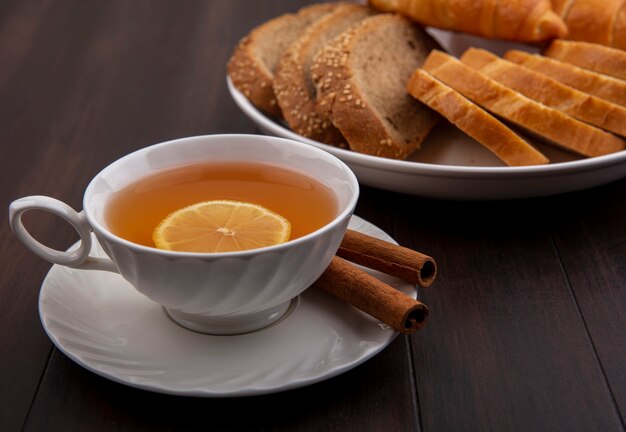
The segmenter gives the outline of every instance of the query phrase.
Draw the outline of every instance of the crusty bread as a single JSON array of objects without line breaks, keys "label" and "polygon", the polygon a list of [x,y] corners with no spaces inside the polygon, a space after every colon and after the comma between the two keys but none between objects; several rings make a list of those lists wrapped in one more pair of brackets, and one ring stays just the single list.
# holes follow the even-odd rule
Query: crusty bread
[{"label": "crusty bread", "polygon": [[440,51],[433,51],[424,64],[423,69],[484,108],[551,143],[584,156],[597,156],[623,150],[625,145],[624,141],[617,137],[585,123],[579,121],[557,110],[543,105],[528,98],[464,64],[455,58]]},{"label": "crusty bread", "polygon": [[561,15],[568,29],[567,39],[592,42],[609,46],[613,46],[614,32],[615,21],[619,11],[624,3],[624,0],[573,0],[567,6]]},{"label": "crusty bread", "polygon": [[539,55],[530,54],[523,51],[511,50],[505,53],[504,58],[508,60],[544,74],[564,84],[584,92],[626,107],[626,82],[618,79],[583,69],[571,64]]},{"label": "crusty bread", "polygon": [[227,65],[228,73],[234,86],[241,92],[258,108],[270,115],[276,117],[281,117],[281,112],[276,100],[272,86],[275,65],[284,51],[301,33],[305,28],[318,19],[335,9],[336,4],[317,4],[303,8],[294,14],[285,14],[270,20],[252,30],[248,35],[241,39],[234,51]]},{"label": "crusty bread", "polygon": [[369,0],[374,7],[386,12],[401,13],[423,25],[469,33],[485,37],[521,41],[542,41],[565,36],[567,32],[566,27],[561,18],[553,11],[549,0],[514,0],[499,1],[489,0]]},{"label": "crusty bread", "polygon": [[571,40],[592,42],[621,49],[626,49],[626,0],[551,0],[554,11],[565,21],[569,31],[567,38]]},{"label": "crusty bread", "polygon": [[485,50],[470,47],[461,58],[462,62],[504,85],[513,89],[536,101],[559,110],[571,116],[606,130],[626,137],[626,108],[577,90],[540,73],[503,59]]},{"label": "crusty bread", "polygon": [[545,50],[544,55],[565,62],[590,70],[621,79],[626,81],[626,52],[615,48],[608,47],[603,45],[586,42],[556,40]]},{"label": "crusty bread", "polygon": [[616,15],[614,23],[613,36],[613,42],[612,46],[622,50],[626,50],[626,0]]},{"label": "crusty bread", "polygon": [[329,114],[333,123],[347,139],[350,149],[358,152],[390,158],[403,159],[417,149],[435,124],[438,117],[436,113],[406,93],[406,85],[414,70],[418,68],[431,50],[437,46],[436,42],[419,27],[400,15],[383,14],[367,18],[333,40],[315,58],[311,71],[318,94],[318,109]]},{"label": "crusty bread", "polygon": [[433,77],[422,69],[417,69],[411,78],[407,86],[409,93],[442,115],[453,124],[487,148],[508,165],[517,166],[545,164],[549,162],[547,158],[501,122],[481,108],[456,91]]},{"label": "crusty bread", "polygon": [[551,0],[552,7],[555,13],[562,17],[566,16],[568,11],[572,4],[573,4],[574,0]]},{"label": "crusty bread", "polygon": [[345,30],[374,13],[369,7],[355,4],[341,4],[333,11],[309,26],[303,33],[285,52],[276,66],[273,87],[279,105],[288,124],[296,133],[321,142],[338,146],[345,146],[345,140],[338,129],[334,126],[328,116],[317,111],[316,90],[312,80],[310,70],[313,57],[328,42]]}]

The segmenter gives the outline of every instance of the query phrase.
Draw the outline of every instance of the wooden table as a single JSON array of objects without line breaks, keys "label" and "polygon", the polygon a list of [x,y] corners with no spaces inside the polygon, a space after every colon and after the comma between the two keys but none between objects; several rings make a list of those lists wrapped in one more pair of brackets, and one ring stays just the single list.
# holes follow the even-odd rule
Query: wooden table
[{"label": "wooden table", "polygon": [[[204,399],[161,395],[111,382],[80,367],[55,348],[45,334],[37,313],[38,290],[50,265],[27,251],[10,232],[6,218],[1,226],[0,354],[0,430],[267,430],[353,431],[510,430],[624,431],[626,399],[626,179],[599,188],[560,196],[507,202],[451,202],[431,200],[364,187],[355,213],[385,229],[401,244],[428,253],[437,259],[440,271],[437,282],[420,296],[431,308],[432,318],[425,329],[410,336],[401,336],[374,358],[342,375],[308,387],[265,396],[228,399]],[[225,85],[225,64],[236,41],[257,23],[303,5],[306,1],[285,1],[3,0],[0,5],[0,192],[5,211],[10,201],[25,195],[40,194],[56,197],[79,209],[86,184],[103,167],[132,150],[174,138],[203,134],[259,132],[231,101]],[[66,248],[76,240],[74,231],[54,217],[33,215],[29,223],[38,238],[57,248]]]}]

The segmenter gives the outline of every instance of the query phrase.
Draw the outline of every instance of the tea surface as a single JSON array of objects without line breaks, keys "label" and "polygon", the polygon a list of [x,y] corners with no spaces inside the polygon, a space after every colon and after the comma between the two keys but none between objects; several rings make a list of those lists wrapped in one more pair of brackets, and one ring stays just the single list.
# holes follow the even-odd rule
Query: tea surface
[{"label": "tea surface", "polygon": [[112,196],[107,204],[105,218],[108,228],[116,235],[132,242],[153,247],[152,233],[156,226],[169,214],[181,208],[203,201],[226,199],[259,204],[285,217],[291,224],[291,240],[312,232],[330,222],[337,215],[337,202],[332,190],[320,182],[298,171],[267,164],[248,162],[211,162],[202,164],[188,165],[156,173],[129,185]]}]

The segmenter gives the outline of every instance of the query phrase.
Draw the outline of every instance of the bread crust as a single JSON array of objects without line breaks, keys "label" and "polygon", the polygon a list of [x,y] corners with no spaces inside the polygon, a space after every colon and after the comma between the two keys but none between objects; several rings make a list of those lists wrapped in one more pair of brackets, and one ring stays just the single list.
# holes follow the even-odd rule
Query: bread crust
[{"label": "bread crust", "polygon": [[303,33],[285,52],[278,63],[275,72],[273,87],[279,105],[287,122],[292,130],[301,135],[320,142],[342,147],[346,147],[345,139],[341,133],[332,123],[328,115],[324,112],[318,112],[315,87],[312,81],[310,70],[313,56],[330,40],[343,31],[365,18],[372,15],[374,11],[366,6],[351,4],[342,4],[331,13],[325,16],[307,28]]},{"label": "bread crust", "polygon": [[509,166],[519,166],[545,164],[549,162],[547,158],[501,122],[481,108],[450,87],[439,81],[423,70],[418,69],[411,78],[407,86],[409,93],[442,115],[453,124],[483,145]]},{"label": "bread crust", "polygon": [[577,90],[540,73],[503,59],[485,50],[470,48],[460,57],[463,63],[481,72],[500,83],[533,99],[545,105],[559,110],[575,118],[619,135],[626,137],[626,108]]},{"label": "bread crust", "polygon": [[273,74],[260,64],[256,59],[253,53],[253,45],[254,35],[248,35],[241,39],[231,57],[227,65],[228,74],[234,86],[256,107],[273,117],[281,117],[282,115],[278,105],[272,88]]},{"label": "bread crust", "polygon": [[[347,140],[351,150],[362,153],[396,159],[405,159],[419,147],[438,119],[436,113],[407,94],[403,83],[402,92],[408,103],[407,112],[413,111],[413,119],[420,135],[412,139],[402,138],[392,132],[385,123],[383,117],[369,100],[357,81],[351,62],[351,55],[360,37],[395,26],[407,26],[418,38],[426,53],[437,45],[426,33],[412,24],[406,19],[397,15],[384,14],[365,19],[356,26],[343,33],[325,47],[316,57],[311,70],[318,94],[318,109],[328,114],[335,125]],[[405,78],[404,83],[410,78],[411,71]],[[391,47],[388,49],[402,49],[402,47]],[[392,68],[388,74],[395,73]]]},{"label": "bread crust", "polygon": [[[297,28],[301,30],[317,19],[331,12],[336,6],[332,4],[315,4],[301,9],[296,13],[285,14],[270,20],[258,26],[240,40],[227,64],[227,72],[234,86],[255,106],[271,116],[278,118],[283,116],[277,103],[272,84],[274,77],[274,65],[266,65],[259,55],[262,50],[259,46],[259,40],[274,35],[284,34],[286,28]],[[282,43],[291,43],[291,40],[287,40]]]},{"label": "bread crust", "polygon": [[585,123],[579,121],[557,110],[538,103],[482,74],[441,51],[434,51],[425,62],[423,69],[487,110],[531,132],[553,144],[584,156],[597,156],[623,150],[625,146],[624,140]]},{"label": "bread crust", "polygon": [[545,51],[543,55],[590,70],[624,80],[626,80],[626,52],[618,49],[588,42],[555,40]]},{"label": "bread crust", "polygon": [[464,32],[485,37],[530,42],[549,40],[555,37],[566,37],[567,29],[562,19],[553,11],[549,0],[508,0],[504,1],[494,0],[369,0],[372,5],[382,11],[400,13],[423,25]]},{"label": "bread crust", "polygon": [[623,50],[626,50],[626,0],[616,15],[613,32],[613,47]]},{"label": "bread crust", "polygon": [[614,24],[617,14],[624,3],[624,0],[574,0],[563,16],[568,29],[567,39],[572,40],[585,41],[597,43],[612,47],[613,41]]},{"label": "bread crust", "polygon": [[571,64],[539,55],[530,54],[526,52],[517,50],[510,50],[505,53],[504,58],[508,60],[544,74],[564,84],[579,90],[622,106],[626,106],[626,82],[618,79],[583,69]]},{"label": "bread crust", "polygon": [[559,16],[564,17],[575,0],[551,0],[552,7],[553,9]]}]

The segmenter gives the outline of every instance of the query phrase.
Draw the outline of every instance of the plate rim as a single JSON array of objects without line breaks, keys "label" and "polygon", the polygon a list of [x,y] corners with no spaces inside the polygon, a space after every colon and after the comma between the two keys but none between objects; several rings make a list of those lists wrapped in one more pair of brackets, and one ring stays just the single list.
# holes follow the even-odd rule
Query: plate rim
[{"label": "plate rim", "polygon": [[572,161],[558,162],[544,165],[522,166],[473,166],[433,164],[422,162],[389,159],[371,155],[358,153],[318,142],[299,135],[274,121],[259,110],[234,86],[230,77],[226,74],[226,83],[232,98],[238,107],[251,119],[280,136],[309,144],[327,151],[347,163],[380,170],[389,170],[398,173],[413,174],[438,177],[459,178],[523,178],[557,176],[581,172],[594,171],[600,168],[608,168],[615,165],[626,164],[626,150],[604,155]]}]

